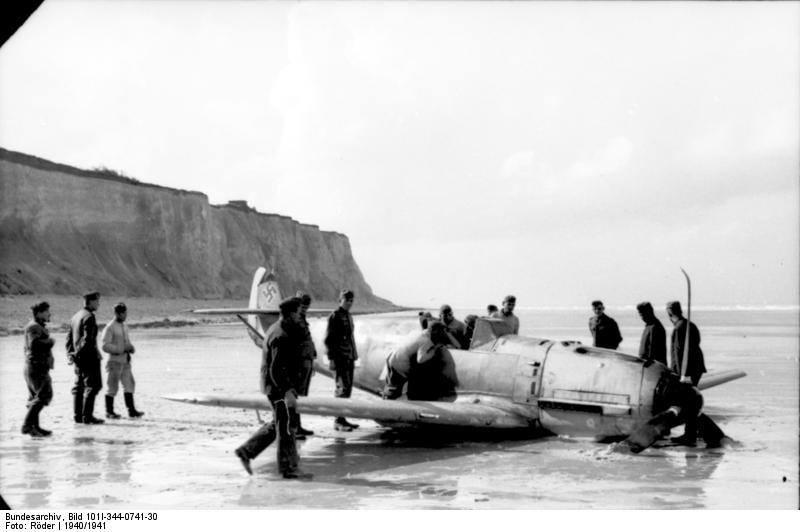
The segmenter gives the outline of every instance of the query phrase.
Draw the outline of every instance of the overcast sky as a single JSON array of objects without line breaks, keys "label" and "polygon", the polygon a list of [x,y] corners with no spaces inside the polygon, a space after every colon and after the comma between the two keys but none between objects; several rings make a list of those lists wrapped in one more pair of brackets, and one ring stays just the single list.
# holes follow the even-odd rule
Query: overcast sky
[{"label": "overcast sky", "polygon": [[581,306],[598,297],[611,307],[686,298],[681,266],[690,271],[697,305],[798,305],[800,105],[800,3],[429,3],[153,1],[111,2],[47,1],[0,50],[0,146],[85,168],[106,166],[146,182],[205,192],[214,204],[242,198],[262,212],[276,212],[349,235],[356,261],[375,292],[398,303],[482,306],[515,292],[520,306]]}]

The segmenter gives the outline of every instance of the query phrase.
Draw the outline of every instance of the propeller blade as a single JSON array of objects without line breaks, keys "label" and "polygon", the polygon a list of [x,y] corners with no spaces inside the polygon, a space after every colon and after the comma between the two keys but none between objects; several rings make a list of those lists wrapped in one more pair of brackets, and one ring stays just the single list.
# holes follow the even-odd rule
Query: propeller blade
[{"label": "propeller blade", "polygon": [[671,408],[658,414],[634,430],[623,443],[627,445],[631,452],[638,454],[655,443],[669,429],[679,424],[678,409]]},{"label": "propeller blade", "polygon": [[722,444],[722,439],[726,437],[726,436],[716,423],[709,417],[705,414],[700,414],[698,417],[698,436],[704,440],[707,448],[719,448]]}]

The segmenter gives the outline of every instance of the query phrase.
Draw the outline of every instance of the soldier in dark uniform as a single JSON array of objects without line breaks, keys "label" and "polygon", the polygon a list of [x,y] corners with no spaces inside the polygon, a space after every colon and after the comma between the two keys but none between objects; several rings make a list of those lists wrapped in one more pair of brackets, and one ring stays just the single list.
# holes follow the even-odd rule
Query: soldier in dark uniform
[{"label": "soldier in dark uniform", "polygon": [[[668,316],[674,325],[671,340],[671,369],[680,376],[682,382],[689,382],[696,387],[702,375],[706,370],[703,353],[700,347],[701,336],[695,323],[690,323],[683,317],[681,305],[678,301],[670,301],[666,307]],[[694,445],[697,437],[697,420],[695,416],[688,416],[683,435],[672,440],[676,442],[687,445]],[[686,375],[682,375],[682,363],[687,337],[687,324],[688,326],[688,355]]]},{"label": "soldier in dark uniform", "polygon": [[431,324],[429,334],[423,336],[425,341],[418,349],[416,355],[411,357],[408,377],[407,396],[408,400],[445,401],[454,402],[456,398],[456,389],[459,384],[456,372],[455,362],[448,348],[450,344],[450,337],[444,324],[438,321]]},{"label": "soldier in dark uniform", "polygon": [[642,302],[637,305],[638,312],[645,325],[640,342],[639,357],[645,360],[659,362],[667,366],[666,345],[666,335],[664,327],[655,315],[652,305],[648,302]]},{"label": "soldier in dark uniform", "polygon": [[256,457],[277,438],[278,439],[277,462],[279,471],[285,479],[309,479],[311,475],[301,472],[298,467],[299,459],[296,448],[295,435],[291,427],[291,420],[295,415],[297,392],[301,384],[302,362],[300,348],[302,337],[299,310],[301,300],[295,297],[286,299],[279,304],[281,319],[276,322],[266,331],[263,343],[261,373],[261,389],[266,395],[273,409],[273,420],[259,428],[243,445],[236,449],[235,453],[248,473],[252,475],[250,461]]},{"label": "soldier in dark uniform", "polygon": [[611,349],[617,349],[623,338],[620,333],[619,328],[615,320],[604,313],[604,306],[601,300],[594,300],[592,304],[594,315],[589,321],[589,328],[593,337],[593,345],[597,347]]},{"label": "soldier in dark uniform", "polygon": [[453,311],[450,305],[445,304],[440,307],[439,319],[445,326],[449,338],[449,342],[451,346],[457,349],[467,349],[469,345],[466,336],[466,325],[462,322],[454,317]]},{"label": "soldier in dark uniform", "polygon": [[[354,335],[354,327],[350,310],[353,304],[354,296],[353,292],[349,290],[342,290],[340,294],[339,307],[329,315],[325,341],[329,361],[335,373],[336,386],[335,397],[349,398],[352,392],[355,362],[358,358]],[[350,432],[359,426],[349,422],[343,417],[337,417],[334,424],[334,430]]]},{"label": "soldier in dark uniform", "polygon": [[52,383],[49,371],[53,368],[54,362],[52,351],[54,341],[50,336],[45,324],[50,320],[49,304],[43,301],[32,306],[33,318],[25,327],[25,365],[24,374],[29,394],[27,406],[28,410],[24,420],[21,432],[36,437],[50,436],[52,432],[39,426],[39,415],[42,409],[49,404],[53,396]]},{"label": "soldier in dark uniform", "polygon": [[[306,314],[311,302],[311,298],[308,294],[298,291],[296,295],[301,301],[299,312],[302,341],[301,345],[302,363],[302,374],[300,380],[300,385],[297,391],[299,396],[307,396],[309,392],[311,378],[313,374],[313,369],[314,361],[317,356],[316,350],[310,330]],[[305,429],[301,424],[300,415],[296,414],[292,424],[295,429],[297,439],[304,439],[308,436],[313,435],[313,431]]]},{"label": "soldier in dark uniform", "polygon": [[69,363],[74,364],[76,379],[72,389],[74,404],[74,419],[76,423],[96,424],[105,423],[102,419],[95,418],[93,414],[95,398],[102,388],[101,360],[102,358],[97,346],[98,327],[96,322],[95,313],[100,303],[100,294],[96,292],[91,292],[84,295],[84,308],[79,311],[72,317],[66,340],[66,349]]}]

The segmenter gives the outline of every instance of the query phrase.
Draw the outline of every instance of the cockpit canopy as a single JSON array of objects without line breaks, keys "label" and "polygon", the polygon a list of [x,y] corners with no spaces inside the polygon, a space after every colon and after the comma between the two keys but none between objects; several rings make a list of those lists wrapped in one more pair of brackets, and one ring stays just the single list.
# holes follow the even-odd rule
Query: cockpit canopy
[{"label": "cockpit canopy", "polygon": [[514,333],[512,326],[502,319],[479,317],[476,321],[473,336],[470,345],[470,349],[491,348],[492,344],[501,336]]}]

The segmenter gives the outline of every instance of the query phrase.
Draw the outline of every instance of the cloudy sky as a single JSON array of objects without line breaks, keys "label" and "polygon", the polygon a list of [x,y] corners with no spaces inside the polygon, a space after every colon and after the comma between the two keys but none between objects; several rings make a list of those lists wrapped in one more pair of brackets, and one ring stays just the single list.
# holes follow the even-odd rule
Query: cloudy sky
[{"label": "cloudy sky", "polygon": [[481,306],[515,292],[521,306],[575,306],[601,297],[609,307],[685,297],[681,266],[692,274],[695,301],[701,305],[798,305],[800,100],[800,3],[738,4],[699,3],[355,2],[90,1],[48,0],[0,50],[0,146],[81,167],[107,166],[144,181],[205,192],[214,204],[242,198],[262,212],[276,212],[349,235],[355,257],[374,292],[399,303]]}]

